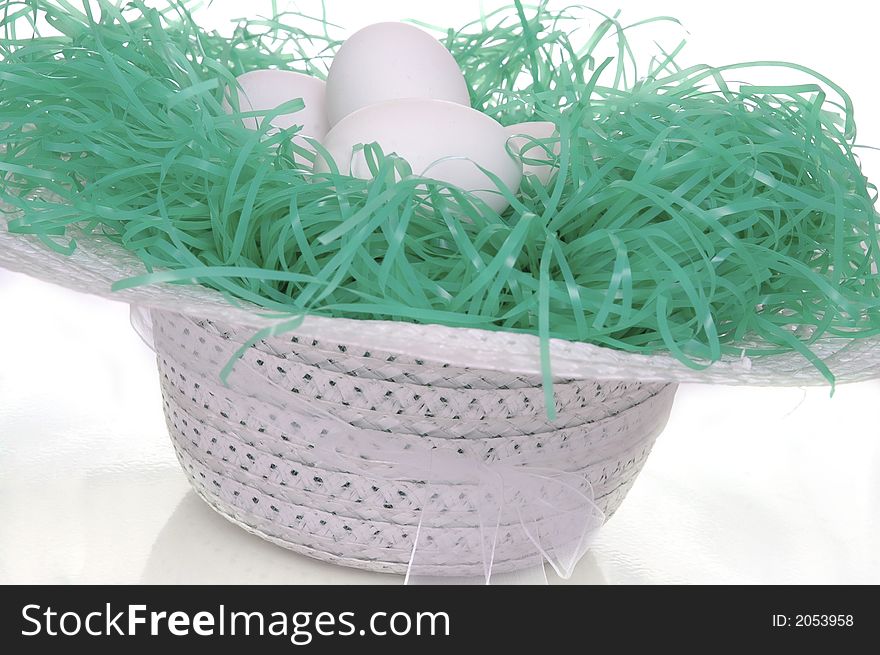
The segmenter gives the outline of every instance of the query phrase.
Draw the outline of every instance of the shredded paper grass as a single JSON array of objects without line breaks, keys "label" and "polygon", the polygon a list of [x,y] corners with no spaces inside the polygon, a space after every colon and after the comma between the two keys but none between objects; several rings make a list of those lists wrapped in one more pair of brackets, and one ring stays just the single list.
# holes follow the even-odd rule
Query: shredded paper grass
[{"label": "shredded paper grass", "polygon": [[[750,355],[797,351],[834,379],[809,346],[821,336],[869,337],[880,332],[876,190],[863,175],[856,153],[853,108],[845,92],[819,73],[780,61],[680,68],[680,50],[634,53],[622,22],[587,9],[510,6],[463,27],[435,32],[460,65],[470,88],[472,106],[507,125],[534,119],[556,123],[560,139],[529,150],[526,163],[547,162],[558,170],[546,185],[529,175],[520,189],[500,189],[511,205],[499,215],[474,195],[441,182],[411,176],[404,161],[364,143],[374,179],[311,172],[313,153],[290,140],[299,128],[248,130],[241,118],[289,113],[302,106],[297,100],[268,113],[225,113],[222,103],[237,75],[250,70],[279,67],[323,77],[339,43],[326,17],[286,13],[236,22],[225,35],[200,28],[188,2],[21,0],[2,3],[0,36],[0,200],[11,208],[9,230],[37,236],[50,248],[71,253],[75,230],[98,231],[137,255],[145,265],[144,276],[118,282],[118,288],[162,282],[199,283],[277,314],[396,320],[531,333],[643,353],[667,352],[694,368],[743,349]],[[803,85],[750,86],[742,82],[755,67],[809,76]]]}]

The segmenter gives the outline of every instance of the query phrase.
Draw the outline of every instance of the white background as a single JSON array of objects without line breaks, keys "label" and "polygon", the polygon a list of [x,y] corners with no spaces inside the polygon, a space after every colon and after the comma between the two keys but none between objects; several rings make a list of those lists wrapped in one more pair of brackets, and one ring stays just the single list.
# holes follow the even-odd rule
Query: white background
[{"label": "white background", "polygon": [[[262,542],[224,521],[191,493],[167,440],[152,354],[129,328],[126,306],[76,294],[0,270],[0,583],[75,582],[400,583],[400,578],[353,571],[316,562]],[[572,582],[880,583],[880,429],[877,422],[880,381],[841,387],[832,399],[826,389],[779,389],[682,386],[670,423],[633,490],[578,569]],[[826,73],[853,95],[862,143],[880,145],[880,86],[878,82],[877,5],[865,2],[629,2],[625,3],[624,23],[660,13],[681,18],[690,34],[668,28],[660,31],[669,44],[684,34],[690,42],[681,61],[715,63],[760,59],[791,59]],[[353,29],[370,22],[411,17],[453,26],[476,16],[479,2],[328,1],[331,17]],[[209,21],[256,10],[268,3],[215,1]],[[880,180],[880,156],[866,150],[863,155],[868,175]],[[617,5],[598,1],[592,5],[610,13]]]}]

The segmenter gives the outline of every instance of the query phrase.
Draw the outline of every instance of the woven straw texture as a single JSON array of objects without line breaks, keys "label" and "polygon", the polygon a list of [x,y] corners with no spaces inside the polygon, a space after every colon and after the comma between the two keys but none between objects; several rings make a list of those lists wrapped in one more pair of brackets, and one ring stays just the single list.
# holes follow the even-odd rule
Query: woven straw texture
[{"label": "woven straw texture", "polygon": [[[222,321],[255,330],[278,323],[278,317],[261,316],[256,307],[231,303],[220,294],[198,285],[155,285],[113,292],[110,288],[114,282],[145,273],[143,266],[134,256],[106,239],[94,234],[75,234],[78,247],[71,257],[55,253],[31,238],[7,233],[6,219],[0,215],[0,266],[77,290],[134,304]],[[506,371],[533,377],[541,371],[538,338],[531,335],[427,325],[314,317],[309,317],[293,332],[304,339],[315,338],[364,349],[406,354],[421,361],[470,369]],[[795,353],[751,358],[727,357],[701,370],[691,369],[668,355],[637,355],[588,344],[551,340],[550,351],[554,375],[570,379],[637,380],[648,382],[694,382],[799,386],[828,383],[811,364]],[[880,371],[880,337],[858,340],[827,337],[811,346],[835,374],[839,383],[875,378]]]},{"label": "woven straw texture", "polygon": [[[304,339],[295,335],[264,340],[247,349],[225,386],[218,380],[219,371],[250,335],[249,330],[223,322],[152,310],[152,342],[157,353],[166,415],[175,450],[195,490],[218,512],[251,532],[297,552],[351,566],[385,572],[405,573],[419,532],[421,575],[474,576],[484,572],[479,488],[473,482],[445,471],[423,480],[414,472],[389,474],[370,462],[393,461],[412,452],[444,453],[466,468],[472,463],[505,463],[528,471],[534,467],[577,474],[601,511],[610,517],[628,491],[668,417],[676,387],[670,384],[557,380],[554,387],[558,419],[550,422],[544,410],[541,377],[437,364],[386,350],[365,350],[330,339]],[[533,565],[535,552],[516,515],[501,512],[492,572],[498,573]],[[548,485],[531,489],[549,507],[566,508],[556,486]],[[327,442],[346,445],[348,459],[327,458]],[[553,522],[552,511],[539,520]]]}]

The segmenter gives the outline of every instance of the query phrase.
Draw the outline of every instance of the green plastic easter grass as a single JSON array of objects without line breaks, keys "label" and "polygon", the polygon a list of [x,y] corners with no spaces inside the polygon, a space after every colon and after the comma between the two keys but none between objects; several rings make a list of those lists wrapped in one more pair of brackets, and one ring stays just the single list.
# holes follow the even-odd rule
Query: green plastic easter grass
[{"label": "green plastic easter grass", "polygon": [[[620,21],[585,9],[512,6],[439,34],[464,71],[474,107],[509,125],[526,120],[553,121],[560,134],[559,154],[545,141],[546,161],[558,169],[547,185],[530,176],[519,190],[500,189],[511,205],[499,216],[475,196],[440,182],[412,178],[405,163],[365,143],[375,180],[361,180],[336,172],[317,177],[299,162],[313,155],[290,142],[296,128],[277,133],[248,131],[241,116],[284,114],[302,106],[295,101],[270,113],[226,115],[220,103],[237,74],[274,66],[322,76],[339,43],[327,18],[286,13],[236,24],[228,36],[200,29],[185,3],[128,3],[22,0],[3,4],[0,48],[1,200],[14,208],[9,230],[38,236],[51,248],[70,253],[74,229],[104,233],[142,259],[147,274],[117,283],[120,288],[163,281],[202,284],[284,316],[312,314],[363,319],[387,319],[539,334],[544,342],[555,337],[641,353],[668,352],[690,367],[704,367],[725,353],[763,354],[798,351],[833,381],[833,375],[809,348],[820,336],[868,337],[880,330],[876,190],[863,176],[855,151],[853,109],[846,93],[818,73],[780,62],[678,68],[678,48],[640,62]],[[793,69],[812,76],[808,85],[750,87],[729,82],[754,67]],[[590,19],[599,26],[577,46],[570,36]],[[615,43],[612,58],[597,57],[598,47]],[[29,36],[49,25],[56,35]]]}]

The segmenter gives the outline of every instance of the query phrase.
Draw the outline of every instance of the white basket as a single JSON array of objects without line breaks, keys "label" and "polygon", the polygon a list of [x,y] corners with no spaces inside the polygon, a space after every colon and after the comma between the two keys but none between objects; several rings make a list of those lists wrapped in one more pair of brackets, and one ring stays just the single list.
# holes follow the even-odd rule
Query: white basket
[{"label": "white basket", "polygon": [[[610,516],[622,501],[666,421],[678,382],[791,386],[828,384],[816,367],[796,352],[750,358],[731,353],[716,361],[689,367],[667,354],[645,355],[552,338],[548,347],[559,417],[550,423],[543,413],[540,342],[536,335],[440,326],[308,316],[297,324],[199,285],[157,284],[112,291],[113,282],[145,273],[139,259],[100,234],[70,229],[79,246],[70,257],[48,249],[35,238],[7,232],[7,217],[0,213],[0,266],[81,291],[129,303],[152,312],[169,428],[178,455],[197,492],[225,517],[277,544],[319,558],[371,570],[404,572],[418,543],[422,574],[485,575],[485,518],[478,509],[486,495],[453,478],[424,480],[404,472],[373,474],[355,461],[314,456],[329,437],[342,435],[365,458],[408,459],[413,451],[441,453],[471,471],[475,462],[520,471],[542,466],[581,475],[599,510]],[[880,376],[880,335],[859,340],[831,334],[809,345],[842,384]],[[535,533],[525,534],[509,516],[499,517],[493,570],[498,572],[532,565]],[[247,349],[228,388],[218,381],[219,371],[255,332],[280,333]],[[557,503],[563,513],[569,506],[558,497],[559,486],[547,485],[547,495],[535,500]],[[430,512],[418,501],[427,496]]]},{"label": "white basket", "polygon": [[[226,386],[219,381],[219,371],[250,337],[253,331],[154,309],[151,316],[167,421],[175,450],[195,490],[219,513],[257,535],[290,549],[318,558],[369,570],[404,573],[410,563],[417,534],[422,542],[421,575],[471,576],[484,574],[484,531],[474,484],[435,477],[427,481],[371,473],[369,468],[346,466],[346,462],[393,458],[408,452],[442,451],[468,462],[501,462],[526,469],[556,470],[581,476],[594,495],[596,506],[609,517],[623,500],[667,420],[677,386],[673,384],[558,380],[554,387],[558,416],[554,422],[546,418],[540,377],[430,363],[402,355],[289,336],[264,340],[247,349],[235,367],[236,382]],[[534,564],[535,546],[514,516],[501,516],[491,572],[504,572]],[[327,439],[339,441],[340,434],[351,444],[351,459],[329,462],[325,456]],[[554,505],[552,485],[538,490],[543,502]],[[424,514],[428,493],[432,512]]]}]

